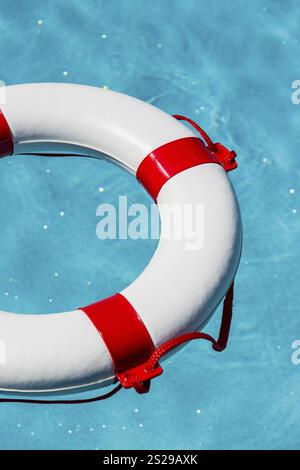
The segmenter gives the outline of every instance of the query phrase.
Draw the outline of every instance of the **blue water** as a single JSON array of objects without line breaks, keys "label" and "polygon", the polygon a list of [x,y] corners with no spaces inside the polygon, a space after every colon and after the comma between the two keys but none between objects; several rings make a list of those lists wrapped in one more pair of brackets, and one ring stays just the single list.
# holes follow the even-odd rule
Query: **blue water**
[{"label": "blue water", "polygon": [[[300,257],[299,250],[300,222],[299,152],[300,144],[300,107],[291,103],[291,82],[299,78],[300,30],[300,1],[238,1],[160,0],[77,1],[0,0],[1,79],[8,84],[27,82],[60,81],[105,86],[146,100],[171,113],[183,113],[198,121],[212,136],[238,152],[239,169],[231,175],[241,205],[244,227],[244,251],[236,282],[235,313],[230,344],[227,351],[219,355],[211,350],[207,343],[195,342],[173,357],[163,376],[154,381],[150,395],[140,396],[132,391],[123,391],[107,402],[78,406],[0,405],[0,449],[164,449],[192,448],[209,449],[300,449],[300,367],[291,363],[292,341],[300,339],[299,298]],[[95,237],[96,207],[102,202],[115,202],[120,194],[128,195],[130,202],[151,202],[133,178],[115,167],[95,160],[17,157],[1,161],[0,207],[1,233],[0,307],[5,310],[40,313],[65,310],[89,303],[120,290],[133,280],[147,264],[155,249],[156,241],[101,241]],[[217,335],[219,318],[217,314],[205,329]]]}]

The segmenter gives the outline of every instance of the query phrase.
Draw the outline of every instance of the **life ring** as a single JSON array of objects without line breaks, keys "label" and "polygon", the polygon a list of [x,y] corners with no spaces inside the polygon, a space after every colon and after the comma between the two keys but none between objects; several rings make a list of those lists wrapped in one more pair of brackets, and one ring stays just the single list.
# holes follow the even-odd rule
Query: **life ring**
[{"label": "life ring", "polygon": [[1,104],[0,125],[0,156],[16,154],[68,154],[96,156],[106,154],[110,160],[134,174],[158,204],[163,231],[165,216],[165,207],[172,204],[202,204],[205,209],[204,246],[197,250],[186,250],[186,239],[162,239],[150,263],[138,278],[122,292],[92,305],[61,314],[25,315],[0,311],[0,339],[6,347],[6,362],[0,366],[0,390],[8,392],[54,392],[109,385],[118,378],[124,387],[134,386],[140,392],[147,391],[150,380],[162,372],[157,360],[152,368],[144,365],[165,344],[171,345],[174,338],[202,329],[231,286],[239,263],[242,241],[242,228],[238,203],[226,171],[235,167],[234,154],[220,144],[213,144],[205,133],[199,128],[206,143],[179,120],[151,105],[123,94],[93,87],[69,84],[28,84],[5,87],[5,103]]}]

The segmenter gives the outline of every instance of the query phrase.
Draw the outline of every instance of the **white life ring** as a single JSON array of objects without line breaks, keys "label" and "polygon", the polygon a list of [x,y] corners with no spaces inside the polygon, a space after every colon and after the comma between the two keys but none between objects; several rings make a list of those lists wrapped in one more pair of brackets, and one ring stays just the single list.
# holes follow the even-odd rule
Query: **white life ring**
[{"label": "white life ring", "polygon": [[[170,115],[142,101],[119,93],[87,86],[63,84],[28,84],[6,87],[5,103],[1,105],[0,124],[0,155],[61,152],[97,156],[106,154],[110,160],[136,175],[157,201],[164,230],[165,207],[172,204],[203,204],[205,209],[204,246],[198,250],[186,250],[186,239],[162,239],[149,265],[135,281],[119,294],[89,307],[59,314],[28,315],[0,311],[0,339],[6,350],[6,362],[0,365],[0,390],[12,392],[52,392],[94,386],[100,387],[113,383],[124,371],[129,363],[134,368],[147,359],[147,354],[176,336],[203,328],[231,285],[238,266],[241,250],[242,230],[238,203],[226,172],[216,157],[189,128]],[[141,338],[130,337],[132,331],[137,331]],[[166,167],[159,168],[161,158]],[[106,315],[112,315],[108,323]],[[116,372],[116,361],[120,370]]]}]

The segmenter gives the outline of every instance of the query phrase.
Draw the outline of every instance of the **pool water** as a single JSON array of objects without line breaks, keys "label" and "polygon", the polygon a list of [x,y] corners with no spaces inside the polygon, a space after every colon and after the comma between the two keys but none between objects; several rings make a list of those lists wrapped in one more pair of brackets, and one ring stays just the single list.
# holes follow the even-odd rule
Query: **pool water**
[{"label": "pool water", "polygon": [[[207,6],[207,0],[156,0],[76,1],[0,0],[1,80],[8,84],[31,82],[72,82],[108,87],[146,100],[171,113],[185,114],[200,123],[213,137],[238,152],[239,169],[230,175],[240,203],[244,228],[244,249],[236,284],[234,319],[229,347],[223,354],[214,353],[207,342],[194,342],[182,350],[166,364],[164,375],[152,383],[151,394],[140,396],[133,391],[123,391],[106,402],[77,406],[45,406],[2,404],[0,415],[0,449],[7,449],[285,449],[300,449],[300,367],[292,363],[292,342],[300,338],[299,303],[300,256],[299,251],[300,221],[299,151],[300,145],[300,107],[291,103],[291,83],[300,77],[298,56],[300,52],[300,1],[213,1]],[[95,235],[97,206],[102,202],[116,202],[119,195],[128,195],[130,202],[152,203],[132,176],[105,162],[78,158],[53,159],[21,156],[1,161],[0,209],[1,233],[0,308],[7,311],[43,313],[65,310],[90,303],[122,289],[136,277],[149,262],[157,244],[155,240],[100,241]],[[217,336],[220,318],[219,311],[205,329]]]}]

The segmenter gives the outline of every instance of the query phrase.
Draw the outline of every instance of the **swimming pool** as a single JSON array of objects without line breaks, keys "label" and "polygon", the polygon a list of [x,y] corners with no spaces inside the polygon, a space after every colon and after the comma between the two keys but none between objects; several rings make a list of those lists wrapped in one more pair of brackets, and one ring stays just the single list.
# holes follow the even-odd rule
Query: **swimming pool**
[{"label": "swimming pool", "polygon": [[[1,0],[0,37],[2,46],[1,79],[7,84],[47,81],[75,82],[108,87],[149,101],[168,112],[185,114],[196,120],[215,138],[237,151],[240,168],[231,175],[241,206],[244,228],[244,250],[236,285],[234,324],[228,350],[219,356],[204,342],[190,344],[174,357],[161,378],[154,381],[150,395],[139,396],[134,391],[123,391],[106,402],[74,407],[1,404],[0,449],[159,449],[200,448],[204,449],[299,448],[299,419],[300,367],[292,363],[292,342],[300,337],[298,316],[299,294],[299,172],[298,163],[300,106],[291,104],[291,83],[299,77],[297,60],[300,44],[298,1],[211,2],[209,11],[205,1],[130,1],[9,1]],[[134,179],[112,165],[89,159],[16,157],[1,161],[2,179],[0,189],[1,239],[0,301],[2,310],[42,313],[71,309],[119,291],[132,281],[147,264],[156,248],[156,240],[100,241],[95,235],[97,206],[102,202],[116,202],[120,194],[127,194],[131,202],[152,202]],[[205,330],[217,334],[220,316],[216,315]]]}]

